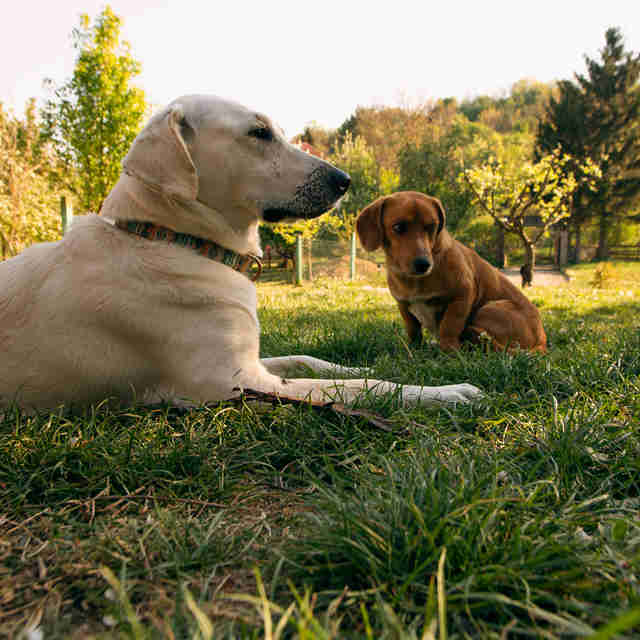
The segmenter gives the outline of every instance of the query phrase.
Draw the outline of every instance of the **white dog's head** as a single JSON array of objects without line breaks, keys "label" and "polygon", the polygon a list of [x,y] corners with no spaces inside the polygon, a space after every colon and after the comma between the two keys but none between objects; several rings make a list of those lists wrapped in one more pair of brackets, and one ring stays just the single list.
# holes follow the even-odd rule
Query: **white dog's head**
[{"label": "white dog's head", "polygon": [[254,225],[260,220],[275,222],[288,219],[316,217],[328,210],[346,191],[350,183],[349,176],[325,161],[303,152],[287,142],[280,129],[265,116],[235,103],[211,96],[194,95],[179,98],[153,117],[137,137],[122,164],[126,173],[141,180],[181,203],[197,202],[225,217],[236,230]]}]

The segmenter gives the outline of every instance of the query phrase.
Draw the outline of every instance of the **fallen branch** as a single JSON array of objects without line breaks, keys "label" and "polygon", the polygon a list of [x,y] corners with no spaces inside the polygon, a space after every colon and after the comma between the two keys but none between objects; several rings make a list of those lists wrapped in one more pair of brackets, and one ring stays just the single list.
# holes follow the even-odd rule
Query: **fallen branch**
[{"label": "fallen branch", "polygon": [[277,394],[263,392],[250,389],[244,389],[240,397],[236,398],[231,402],[246,402],[257,401],[269,403],[273,406],[281,405],[304,406],[323,412],[330,412],[341,415],[352,417],[359,417],[364,419],[371,425],[388,432],[394,432],[393,422],[373,412],[362,409],[353,409],[342,404],[331,401],[323,402],[308,400],[302,400],[291,398]]}]

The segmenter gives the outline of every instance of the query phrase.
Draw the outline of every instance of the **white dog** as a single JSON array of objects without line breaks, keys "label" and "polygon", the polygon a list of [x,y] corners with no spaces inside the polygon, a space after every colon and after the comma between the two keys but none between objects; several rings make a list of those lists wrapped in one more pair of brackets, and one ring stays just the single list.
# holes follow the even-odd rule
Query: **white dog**
[{"label": "white dog", "polygon": [[433,387],[402,386],[377,380],[283,379],[294,370],[332,371],[336,375],[353,374],[354,370],[306,356],[260,359],[255,284],[249,279],[249,267],[260,255],[258,223],[317,216],[331,207],[347,190],[351,178],[328,163],[292,147],[267,117],[225,100],[207,96],[185,96],[154,116],[135,140],[123,163],[123,173],[103,205],[102,216],[90,215],[76,220],[70,232],[59,242],[36,245],[0,265],[0,408],[15,405],[30,409],[84,406],[110,397],[122,403],[167,401],[184,405],[231,399],[246,388],[291,398],[322,401],[334,398],[350,403],[363,394],[397,392],[403,403],[467,402],[480,392],[468,384]]}]

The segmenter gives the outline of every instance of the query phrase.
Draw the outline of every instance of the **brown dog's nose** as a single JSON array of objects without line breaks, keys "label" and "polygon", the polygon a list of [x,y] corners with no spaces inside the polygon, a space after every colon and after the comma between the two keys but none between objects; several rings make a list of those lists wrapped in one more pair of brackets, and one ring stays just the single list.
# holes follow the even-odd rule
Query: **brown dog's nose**
[{"label": "brown dog's nose", "polygon": [[430,262],[427,258],[422,256],[415,259],[413,263],[414,270],[416,274],[423,274],[427,272],[431,266]]},{"label": "brown dog's nose", "polygon": [[346,173],[338,169],[334,168],[330,176],[330,180],[332,184],[336,190],[340,195],[344,194],[350,186],[351,180],[350,176]]}]

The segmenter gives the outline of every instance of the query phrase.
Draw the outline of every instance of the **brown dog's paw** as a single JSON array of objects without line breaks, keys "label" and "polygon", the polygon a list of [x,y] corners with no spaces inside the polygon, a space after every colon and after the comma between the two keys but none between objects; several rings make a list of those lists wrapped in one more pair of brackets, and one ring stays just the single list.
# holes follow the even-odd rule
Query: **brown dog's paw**
[{"label": "brown dog's paw", "polygon": [[440,339],[440,347],[443,351],[448,352],[456,351],[460,349],[461,345],[460,340],[456,338],[450,338],[446,339]]}]

